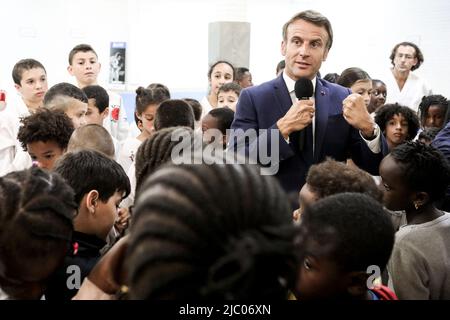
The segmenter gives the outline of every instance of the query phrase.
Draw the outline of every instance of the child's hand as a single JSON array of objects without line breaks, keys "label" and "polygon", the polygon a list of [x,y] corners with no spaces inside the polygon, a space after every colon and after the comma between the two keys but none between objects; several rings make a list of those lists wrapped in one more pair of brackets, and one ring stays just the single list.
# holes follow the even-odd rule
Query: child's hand
[{"label": "child's hand", "polygon": [[129,208],[119,208],[118,213],[118,217],[116,221],[115,220],[115,225],[114,225],[117,231],[122,235],[124,231],[128,228],[129,224],[129,221],[131,217],[130,213],[128,209]]},{"label": "child's hand", "polygon": [[294,224],[300,224],[301,220],[301,216],[303,212],[303,209],[302,211],[300,207],[299,209],[294,210],[293,213],[293,220]]}]

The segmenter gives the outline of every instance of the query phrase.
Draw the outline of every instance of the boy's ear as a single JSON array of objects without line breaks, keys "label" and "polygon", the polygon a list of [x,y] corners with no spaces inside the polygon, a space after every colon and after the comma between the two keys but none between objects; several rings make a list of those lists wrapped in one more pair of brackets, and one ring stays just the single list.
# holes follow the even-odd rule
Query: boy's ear
[{"label": "boy's ear", "polygon": [[15,89],[18,91],[20,91],[21,87],[22,89],[21,85],[15,84],[14,85]]},{"label": "boy's ear", "polygon": [[109,107],[107,107],[102,113],[102,115],[101,113],[103,119],[107,118],[109,114]]},{"label": "boy's ear", "polygon": [[369,276],[367,273],[363,272],[351,272],[346,275],[347,281],[347,291],[351,296],[356,297],[360,297],[364,296],[367,292],[368,288],[367,287],[367,280]]},{"label": "boy's ear", "polygon": [[95,214],[95,211],[98,204],[99,198],[99,194],[97,190],[92,190],[87,194],[86,199],[86,206],[90,214]]},{"label": "boy's ear", "polygon": [[70,64],[67,68],[67,69],[69,73],[69,74],[73,76],[74,74],[73,73],[73,69],[71,65]]}]

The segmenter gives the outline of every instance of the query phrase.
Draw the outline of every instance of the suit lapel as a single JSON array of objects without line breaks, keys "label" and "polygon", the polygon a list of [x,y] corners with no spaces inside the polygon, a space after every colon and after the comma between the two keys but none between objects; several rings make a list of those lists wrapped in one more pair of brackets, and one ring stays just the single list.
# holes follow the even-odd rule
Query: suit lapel
[{"label": "suit lapel", "polygon": [[[290,94],[281,74],[279,77],[275,79],[273,85],[276,98],[278,105],[279,114],[278,118],[283,117],[288,111],[292,105],[292,100]],[[304,155],[300,153],[298,149],[299,141],[299,136],[298,132],[293,132],[289,137],[291,141],[290,146],[295,150],[294,152],[298,154],[304,159]]]},{"label": "suit lapel", "polygon": [[277,97],[279,111],[281,116],[284,116],[292,105],[292,101],[289,93],[285,83],[281,74],[279,77],[274,80],[274,88],[276,99]]},{"label": "suit lapel", "polygon": [[315,142],[314,163],[317,163],[321,153],[328,122],[328,118],[330,103],[330,97],[328,88],[323,86],[321,80],[317,77],[315,96],[315,103],[316,109],[315,116]]}]

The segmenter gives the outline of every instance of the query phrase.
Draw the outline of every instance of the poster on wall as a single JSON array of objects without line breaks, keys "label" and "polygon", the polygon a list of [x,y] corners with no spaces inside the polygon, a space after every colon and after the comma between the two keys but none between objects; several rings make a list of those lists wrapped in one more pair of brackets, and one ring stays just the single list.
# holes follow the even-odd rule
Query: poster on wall
[{"label": "poster on wall", "polygon": [[110,49],[110,60],[109,83],[112,84],[125,84],[125,75],[126,67],[125,63],[126,51],[126,42],[111,42]]}]

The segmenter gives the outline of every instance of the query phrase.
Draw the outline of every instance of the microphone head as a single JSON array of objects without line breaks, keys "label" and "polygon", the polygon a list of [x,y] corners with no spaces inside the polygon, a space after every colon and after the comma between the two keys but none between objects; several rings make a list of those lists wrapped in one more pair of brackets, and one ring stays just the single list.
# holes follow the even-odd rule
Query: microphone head
[{"label": "microphone head", "polygon": [[295,89],[294,87],[296,97],[300,100],[304,98],[309,98],[313,96],[313,90],[314,92],[312,81],[306,77],[302,77],[297,80],[295,84]]}]

